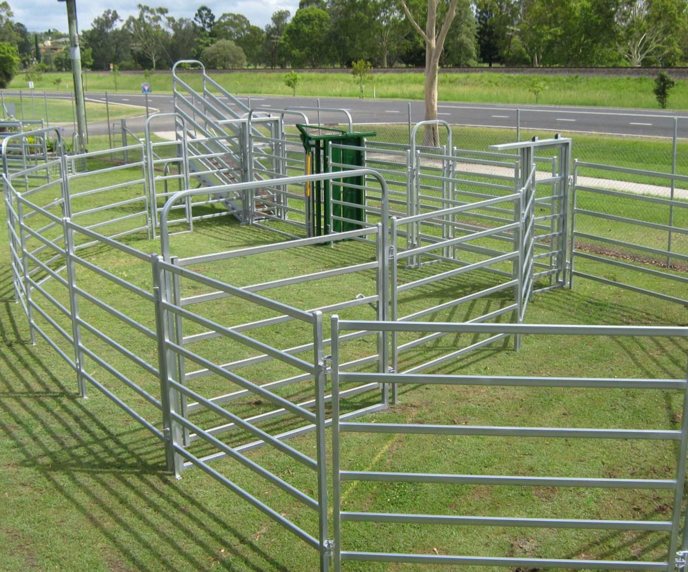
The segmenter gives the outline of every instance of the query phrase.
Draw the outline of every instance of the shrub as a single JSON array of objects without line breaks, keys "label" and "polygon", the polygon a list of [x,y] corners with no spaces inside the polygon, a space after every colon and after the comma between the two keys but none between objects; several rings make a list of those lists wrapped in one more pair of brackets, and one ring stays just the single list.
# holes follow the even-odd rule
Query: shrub
[{"label": "shrub", "polygon": [[675,82],[666,72],[660,71],[654,82],[655,84],[653,91],[659,104],[662,109],[666,109],[670,92],[675,86]]},{"label": "shrub", "polygon": [[534,79],[528,87],[528,91],[532,93],[535,97],[536,105],[539,101],[539,96],[542,91],[546,89],[546,85],[543,81],[538,79]]},{"label": "shrub", "polygon": [[300,77],[298,73],[294,71],[291,71],[284,76],[284,82],[287,87],[291,88],[293,92],[293,96],[297,95],[296,94],[296,89],[298,84],[300,80]]},{"label": "shrub", "polygon": [[219,40],[218,42],[204,49],[201,55],[201,60],[208,68],[221,70],[224,69],[234,69],[246,67],[246,56],[242,49],[230,40]]},{"label": "shrub", "polygon": [[9,43],[4,42],[0,42],[0,88],[7,88],[10,83],[19,70],[20,60],[17,48]]},{"label": "shrub", "polygon": [[372,67],[371,63],[365,60],[359,60],[353,63],[351,72],[359,85],[359,98],[363,99],[364,84],[372,78]]}]

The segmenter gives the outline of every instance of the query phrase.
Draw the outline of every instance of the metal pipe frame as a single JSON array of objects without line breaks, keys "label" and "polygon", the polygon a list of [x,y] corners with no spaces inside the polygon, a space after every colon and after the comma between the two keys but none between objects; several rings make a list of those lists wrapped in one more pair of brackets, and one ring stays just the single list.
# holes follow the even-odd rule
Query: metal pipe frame
[{"label": "metal pipe frame", "polygon": [[[670,196],[674,197],[674,186],[677,181],[688,182],[688,176],[635,169],[621,168],[587,162],[575,161],[573,180],[573,196],[569,252],[570,269],[568,279],[569,287],[573,287],[574,278],[579,277],[614,286],[637,293],[688,306],[688,296],[673,295],[661,290],[660,284],[656,290],[640,287],[622,280],[610,280],[593,271],[583,271],[576,267],[576,260],[585,260],[659,278],[669,283],[687,284],[688,280],[683,276],[637,264],[630,261],[614,259],[614,255],[601,256],[581,250],[576,243],[581,240],[608,245],[626,252],[640,252],[656,257],[660,260],[675,260],[688,262],[688,255],[677,252],[672,248],[672,237],[676,235],[688,235],[688,229],[674,226],[674,211],[688,209],[688,203],[672,198],[664,198],[630,193],[578,184],[581,168],[601,170],[614,174],[629,174],[669,182],[672,190]],[[654,205],[667,208],[667,217],[670,224],[665,224],[617,215],[579,206],[585,196],[618,198],[635,203],[640,207]],[[618,240],[599,234],[578,230],[583,216],[588,220],[612,221],[633,229],[648,229],[666,233],[665,249],[648,246],[637,241]],[[634,233],[641,238],[642,233]]]},{"label": "metal pipe frame", "polygon": [[[333,340],[332,349],[333,421],[332,427],[334,551],[334,572],[341,572],[343,561],[356,561],[513,567],[525,565],[550,568],[617,570],[659,570],[673,572],[677,563],[678,538],[688,445],[688,421],[684,417],[680,430],[664,431],[627,429],[512,427],[347,422],[341,419],[338,403],[339,388],[342,383],[368,383],[466,385],[541,387],[635,388],[654,391],[674,388],[683,391],[683,416],[688,415],[688,379],[670,380],[481,376],[459,375],[416,375],[409,372],[381,373],[349,373],[340,371],[338,342],[343,332],[364,328],[374,331],[401,332],[421,332],[440,331],[456,333],[562,335],[613,336],[688,337],[688,328],[674,327],[523,325],[519,324],[457,324],[343,321],[333,315],[331,322]],[[342,469],[340,452],[343,434],[353,433],[475,436],[545,438],[679,441],[679,449],[674,479],[649,479],[530,477],[503,475],[469,475],[397,472],[349,471]],[[665,521],[617,521],[582,519],[499,518],[443,515],[349,512],[342,509],[341,483],[359,481],[455,484],[493,486],[534,486],[668,490],[674,493],[672,519]],[[361,522],[501,527],[565,528],[577,530],[650,530],[668,533],[667,562],[630,562],[610,560],[595,561],[570,559],[534,559],[462,556],[432,556],[417,554],[348,551],[343,548],[342,522]]]}]

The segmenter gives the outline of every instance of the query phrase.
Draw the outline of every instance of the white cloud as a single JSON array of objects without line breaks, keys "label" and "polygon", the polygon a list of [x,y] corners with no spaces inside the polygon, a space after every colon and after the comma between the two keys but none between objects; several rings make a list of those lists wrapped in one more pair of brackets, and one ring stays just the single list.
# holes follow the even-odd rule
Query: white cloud
[{"label": "white cloud", "polygon": [[[199,6],[204,4],[211,8],[217,17],[226,12],[234,12],[244,14],[253,24],[262,28],[268,23],[273,12],[283,9],[290,10],[293,14],[298,7],[298,0],[262,0],[257,2],[253,0],[198,0],[192,4],[184,0],[117,0],[116,4],[99,2],[89,2],[85,0],[77,0],[77,9],[80,30],[84,30],[89,28],[93,19],[109,8],[117,11],[123,19],[138,12],[136,4],[145,3],[151,6],[166,6],[172,16],[192,18]],[[23,23],[30,31],[43,31],[49,29],[67,30],[66,3],[55,0],[25,0],[21,4],[16,0],[9,0],[15,15],[15,21]]]}]

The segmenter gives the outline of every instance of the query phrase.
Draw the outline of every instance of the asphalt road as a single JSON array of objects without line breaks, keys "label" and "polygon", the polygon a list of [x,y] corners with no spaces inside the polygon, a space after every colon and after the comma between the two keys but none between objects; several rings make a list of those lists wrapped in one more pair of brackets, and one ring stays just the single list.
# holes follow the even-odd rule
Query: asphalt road
[{"label": "asphalt road", "polygon": [[[619,109],[547,106],[499,105],[440,102],[438,112],[439,118],[456,125],[502,127],[515,127],[519,108],[521,128],[554,131],[618,134],[623,135],[673,137],[675,117],[685,118],[678,122],[678,136],[688,138],[688,113]],[[420,101],[383,100],[338,98],[321,99],[321,107],[346,109],[351,115],[354,123],[365,124],[408,123],[409,104],[413,124],[424,117],[424,103]],[[316,98],[256,96],[239,98],[245,102],[250,101],[251,107],[261,111],[275,113],[286,108],[305,107],[317,107]],[[127,119],[127,126],[134,132],[144,131],[146,98],[140,94],[111,94],[107,96],[111,103],[141,107],[142,116]],[[173,111],[172,95],[166,94],[151,94],[148,99],[150,113],[158,112],[168,113]],[[325,123],[346,122],[346,114],[322,111],[319,118]],[[153,126],[156,131],[173,130],[172,119],[159,119]],[[107,125],[103,123],[89,125],[90,134],[107,134]],[[87,100],[105,103],[105,94],[88,92]],[[311,123],[317,123],[317,111],[306,111]],[[68,99],[68,94],[55,92],[47,96]],[[297,115],[284,116],[290,122],[300,121]],[[14,92],[4,92],[10,96]]]}]

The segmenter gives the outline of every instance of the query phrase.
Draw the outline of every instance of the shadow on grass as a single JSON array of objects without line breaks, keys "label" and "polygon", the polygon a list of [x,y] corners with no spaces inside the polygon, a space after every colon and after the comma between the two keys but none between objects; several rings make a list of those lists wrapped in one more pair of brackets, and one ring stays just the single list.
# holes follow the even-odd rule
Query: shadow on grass
[{"label": "shadow on grass", "polygon": [[[76,378],[70,370],[45,360],[28,342],[26,332],[18,326],[15,315],[20,306],[6,300],[0,306],[0,432],[13,446],[7,464],[17,468],[16,474],[30,490],[40,489],[38,501],[46,512],[42,531],[37,529],[31,543],[39,543],[41,533],[60,536],[60,531],[51,529],[56,515],[50,514],[50,506],[65,504],[71,508],[57,519],[67,527],[88,527],[92,529],[85,533],[91,544],[82,545],[79,549],[98,551],[107,569],[120,571],[134,570],[143,572],[218,569],[266,571],[287,569],[258,546],[251,537],[239,531],[229,516],[208,508],[203,500],[185,491],[183,485],[164,471],[164,453],[161,443],[142,428],[118,430],[117,423],[122,417],[111,416],[107,425],[97,413],[102,407],[102,399],[85,402],[76,396]],[[49,553],[41,565],[71,557]],[[19,514],[5,519],[4,526],[10,528],[15,518],[19,523],[23,516]],[[217,485],[214,498],[228,493]],[[210,482],[203,482],[204,495]],[[32,558],[41,559],[38,552]]]}]

